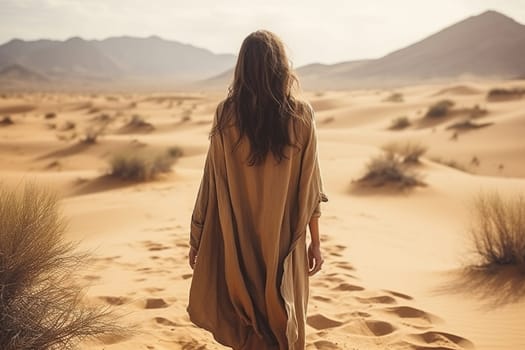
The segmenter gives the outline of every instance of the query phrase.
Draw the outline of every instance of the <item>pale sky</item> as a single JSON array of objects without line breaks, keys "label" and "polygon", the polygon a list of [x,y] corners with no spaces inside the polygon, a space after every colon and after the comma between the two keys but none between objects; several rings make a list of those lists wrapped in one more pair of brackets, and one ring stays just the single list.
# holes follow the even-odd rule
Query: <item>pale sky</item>
[{"label": "pale sky", "polygon": [[330,63],[363,58],[377,58],[399,48],[406,46],[466,17],[492,9],[501,12],[525,24],[525,0],[251,0],[0,0],[0,44],[13,38],[30,39],[48,38],[61,40],[74,36],[80,36],[86,39],[101,39],[111,36],[127,35],[144,37],[154,35],[206,48],[217,53],[232,53],[236,54],[244,37],[256,29],[266,29],[276,32],[285,42],[295,66],[315,62]]}]

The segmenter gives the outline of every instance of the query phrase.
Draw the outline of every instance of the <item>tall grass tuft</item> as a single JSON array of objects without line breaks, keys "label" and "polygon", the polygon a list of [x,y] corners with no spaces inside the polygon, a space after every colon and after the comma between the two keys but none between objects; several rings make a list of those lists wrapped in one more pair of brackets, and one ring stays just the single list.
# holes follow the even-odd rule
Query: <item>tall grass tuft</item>
[{"label": "tall grass tuft", "polygon": [[108,309],[87,306],[82,302],[84,288],[74,282],[75,271],[81,266],[87,256],[75,252],[75,246],[63,240],[65,226],[64,221],[59,212],[56,196],[50,192],[32,185],[26,185],[22,188],[14,189],[0,185],[0,349],[7,350],[52,349],[73,349],[78,342],[85,338],[112,335],[121,333]]},{"label": "tall grass tuft", "polygon": [[384,152],[384,153],[371,159],[366,166],[366,173],[357,181],[360,183],[377,187],[388,185],[393,185],[401,189],[411,188],[412,187],[425,185],[421,179],[421,175],[417,172],[407,167],[400,157],[393,153],[389,152]]},{"label": "tall grass tuft", "polygon": [[110,168],[109,172],[111,176],[124,180],[137,181],[148,181],[156,178],[163,173],[169,173],[173,165],[182,154],[181,148],[176,147],[171,147],[164,152],[154,151],[147,152],[145,151],[139,152],[126,150],[114,156],[110,161]]},{"label": "tall grass tuft", "polygon": [[505,198],[495,191],[490,193],[481,193],[475,199],[473,205],[473,220],[471,226],[471,235],[476,252],[480,259],[481,265],[486,266],[511,265],[518,265],[525,268],[525,196],[522,194],[516,194]]},{"label": "tall grass tuft", "polygon": [[420,163],[420,159],[427,151],[427,147],[420,142],[412,141],[406,141],[408,142],[400,143],[394,142],[386,144],[382,148],[385,152],[394,154],[399,155],[404,163],[411,164],[416,164]]},{"label": "tall grass tuft", "polygon": [[425,117],[430,118],[437,118],[446,116],[454,105],[455,104],[453,101],[445,99],[437,102],[429,107],[426,113]]}]

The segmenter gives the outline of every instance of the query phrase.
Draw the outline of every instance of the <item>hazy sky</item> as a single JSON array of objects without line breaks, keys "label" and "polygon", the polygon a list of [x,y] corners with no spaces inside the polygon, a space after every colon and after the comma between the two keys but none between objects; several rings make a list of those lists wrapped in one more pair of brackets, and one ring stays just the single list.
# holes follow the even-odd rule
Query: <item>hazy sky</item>
[{"label": "hazy sky", "polygon": [[73,36],[80,36],[87,39],[98,39],[119,35],[144,36],[156,35],[206,48],[219,53],[237,53],[243,38],[252,31],[262,28],[272,30],[282,37],[288,46],[292,60],[296,66],[313,62],[329,63],[360,58],[375,58],[414,42],[468,16],[478,14],[488,9],[495,9],[525,24],[525,0],[312,0],[264,0],[260,1],[240,0],[0,0],[0,44],[13,38],[32,39],[44,38],[63,39]]}]

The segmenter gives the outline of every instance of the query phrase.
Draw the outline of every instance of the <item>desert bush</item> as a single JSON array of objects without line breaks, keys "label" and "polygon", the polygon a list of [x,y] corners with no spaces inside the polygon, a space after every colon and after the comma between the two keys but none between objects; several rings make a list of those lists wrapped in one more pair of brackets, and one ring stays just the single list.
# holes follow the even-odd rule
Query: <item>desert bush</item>
[{"label": "desert bush", "polygon": [[479,123],[471,122],[473,121],[467,119],[456,123],[454,123],[446,127],[448,128],[445,128],[449,130],[451,129],[463,131],[477,129],[489,126],[493,124],[492,122],[483,123]]},{"label": "desert bush", "polygon": [[77,342],[87,337],[113,335],[122,331],[116,326],[115,318],[108,310],[85,305],[82,300],[85,289],[75,282],[75,272],[86,260],[87,256],[76,252],[74,244],[63,241],[65,226],[64,221],[58,210],[57,197],[49,191],[30,185],[15,189],[0,185],[0,348],[4,350],[63,349],[72,349]]},{"label": "desert bush", "polygon": [[167,152],[169,156],[176,159],[177,158],[181,157],[183,154],[182,148],[181,148],[177,146],[172,146],[167,149]]},{"label": "desert bush", "polygon": [[414,164],[419,163],[421,156],[426,153],[427,147],[422,144],[418,142],[409,142],[411,141],[403,143],[390,143],[383,146],[382,148],[385,152],[395,154],[401,157],[402,162],[405,163]]},{"label": "desert bush", "polygon": [[129,151],[125,151],[114,156],[110,161],[110,169],[109,174],[114,177],[124,180],[139,181],[146,181],[153,180],[161,174],[170,172],[172,166],[176,161],[178,157],[182,154],[179,148],[172,147],[164,152]]},{"label": "desert bush", "polygon": [[454,106],[454,102],[450,100],[442,100],[429,107],[427,111],[425,116],[429,118],[436,118],[443,117],[447,115],[450,109],[450,108]]},{"label": "desert bush", "polygon": [[407,165],[403,162],[401,158],[390,152],[384,152],[384,153],[371,159],[371,160],[366,166],[366,174],[358,180],[359,183],[368,184],[375,187],[378,187],[390,184],[395,185],[402,189],[424,185],[419,174],[413,170],[408,169]]},{"label": "desert bush", "polygon": [[499,88],[495,88],[490,90],[487,94],[487,100],[497,101],[500,100],[518,99],[525,95],[525,89],[517,88],[509,89]]},{"label": "desert bush", "polygon": [[389,96],[382,101],[389,102],[403,102],[404,100],[403,94],[401,93],[395,92],[397,93],[393,93]]},{"label": "desert bush", "polygon": [[104,133],[106,125],[105,125],[97,127],[91,126],[90,126],[85,129],[84,135],[82,139],[81,140],[82,143],[89,144],[96,144],[100,136]]},{"label": "desert bush", "polygon": [[76,123],[71,121],[66,121],[61,127],[61,131],[65,131],[72,130],[76,128]]},{"label": "desert bush", "polygon": [[135,114],[134,114],[128,122],[125,127],[126,128],[139,129],[147,129],[149,130],[154,129],[154,126],[150,123],[146,121],[145,120],[141,115]]},{"label": "desert bush", "polygon": [[102,113],[92,118],[91,120],[98,122],[108,123],[111,122],[111,118],[109,114],[105,113]]},{"label": "desert bush", "polygon": [[44,116],[45,119],[52,119],[56,118],[57,115],[55,114],[57,113],[51,112],[47,113]]},{"label": "desert bush", "polygon": [[401,130],[406,128],[410,126],[411,124],[409,119],[405,116],[401,116],[392,120],[389,130]]},{"label": "desert bush", "polygon": [[11,125],[15,123],[14,122],[10,116],[4,116],[0,121],[0,125],[5,126]]},{"label": "desert bush", "polygon": [[509,265],[518,265],[525,268],[525,196],[522,194],[516,194],[505,198],[495,191],[490,193],[481,193],[474,199],[473,206],[473,216],[470,230],[475,250],[479,258],[481,265],[486,266]]}]

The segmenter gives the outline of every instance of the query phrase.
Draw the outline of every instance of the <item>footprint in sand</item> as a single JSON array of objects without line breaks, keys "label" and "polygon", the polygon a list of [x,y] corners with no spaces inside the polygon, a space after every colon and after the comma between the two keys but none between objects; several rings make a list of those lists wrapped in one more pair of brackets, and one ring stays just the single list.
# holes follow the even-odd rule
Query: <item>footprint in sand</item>
[{"label": "footprint in sand", "polygon": [[313,298],[312,299],[319,301],[326,302],[332,302],[332,299],[327,297],[316,295],[311,297]]},{"label": "footprint in sand", "polygon": [[342,325],[342,322],[336,321],[326,317],[324,315],[320,314],[317,314],[307,317],[307,324],[312,327],[318,330],[333,328]]},{"label": "footprint in sand", "polygon": [[154,309],[165,308],[169,307],[169,305],[164,299],[160,298],[149,298],[145,300],[145,303],[144,308],[147,309]]},{"label": "footprint in sand", "polygon": [[355,311],[350,314],[350,316],[362,318],[366,318],[371,317],[371,314],[367,313],[368,312],[359,311]]},{"label": "footprint in sand", "polygon": [[173,327],[178,326],[180,325],[163,317],[155,317],[154,320],[157,323],[164,326],[168,326]]},{"label": "footprint in sand", "polygon": [[337,345],[338,344],[328,341],[324,340],[320,340],[315,342],[314,343],[315,349],[322,350],[338,350],[342,348]]},{"label": "footprint in sand", "polygon": [[155,293],[160,292],[165,290],[165,288],[157,287],[146,287],[148,288],[144,288],[144,292],[145,291],[149,293]]},{"label": "footprint in sand", "polygon": [[439,323],[443,321],[439,317],[419,309],[408,306],[398,306],[394,307],[389,307],[385,309],[386,312],[394,314],[403,319],[410,319],[411,322],[417,322],[413,325],[418,326],[422,326],[426,325]]},{"label": "footprint in sand", "polygon": [[350,263],[349,263],[345,261],[340,261],[335,263],[335,266],[343,269],[352,271],[355,270]]},{"label": "footprint in sand", "polygon": [[161,245],[162,244],[154,244],[156,245],[152,245],[148,247],[147,247],[149,251],[158,251],[170,249],[170,247]]},{"label": "footprint in sand", "polygon": [[360,286],[354,285],[347,283],[342,283],[337,286],[331,289],[334,289],[332,290],[345,291],[363,291],[364,289],[364,288]]},{"label": "footprint in sand", "polygon": [[397,297],[407,300],[413,300],[413,297],[410,296],[402,293],[389,290],[385,290],[387,289],[383,290],[383,291]]},{"label": "footprint in sand", "polygon": [[385,295],[382,296],[370,297],[366,298],[358,297],[356,297],[357,301],[358,301],[365,304],[395,304],[398,302],[393,297]]},{"label": "footprint in sand", "polygon": [[158,251],[170,249],[171,247],[163,245],[159,243],[151,241],[143,241],[142,243],[144,247],[148,249],[150,251]]},{"label": "footprint in sand", "polygon": [[409,340],[404,342],[402,342],[410,346],[414,349],[421,350],[432,349],[455,350],[459,348],[470,349],[474,349],[474,344],[467,339],[453,334],[442,332],[430,331],[418,334],[413,334],[408,336]]},{"label": "footprint in sand", "polygon": [[365,320],[361,319],[348,323],[343,329],[346,333],[353,334],[362,336],[373,337],[380,337],[385,336],[391,334],[398,329],[392,324],[388,322],[377,320],[373,320],[367,319]]}]

